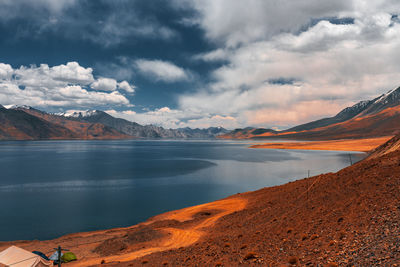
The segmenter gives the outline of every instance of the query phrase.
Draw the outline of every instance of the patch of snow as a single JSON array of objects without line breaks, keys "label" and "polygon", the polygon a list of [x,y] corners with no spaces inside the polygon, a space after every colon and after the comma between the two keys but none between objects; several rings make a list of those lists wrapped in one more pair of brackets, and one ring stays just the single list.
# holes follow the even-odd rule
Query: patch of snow
[{"label": "patch of snow", "polygon": [[348,107],[342,110],[338,115],[347,114],[345,113],[357,111],[359,112],[363,110],[370,102],[369,100],[365,100],[357,103],[350,107]]},{"label": "patch of snow", "polygon": [[355,109],[362,108],[363,108],[371,102],[368,100],[363,100],[365,101],[361,101],[351,107]]},{"label": "patch of snow", "polygon": [[[375,103],[378,103],[383,102],[383,104],[386,104],[387,102],[387,98],[392,95],[392,94],[396,92],[396,93],[398,93],[397,90],[398,89],[400,88],[395,88],[391,90],[384,94],[379,97],[380,98],[376,100]],[[396,94],[396,95],[397,96],[398,94]]]},{"label": "patch of snow", "polygon": [[76,118],[83,117],[89,117],[97,114],[99,112],[96,110],[87,110],[83,111],[79,110],[69,110],[63,113],[57,113],[56,115],[67,117],[72,117]]},{"label": "patch of snow", "polygon": [[25,105],[16,105],[12,104],[14,105],[5,105],[3,106],[7,109],[19,109],[17,108],[22,109],[32,109],[32,107]]}]

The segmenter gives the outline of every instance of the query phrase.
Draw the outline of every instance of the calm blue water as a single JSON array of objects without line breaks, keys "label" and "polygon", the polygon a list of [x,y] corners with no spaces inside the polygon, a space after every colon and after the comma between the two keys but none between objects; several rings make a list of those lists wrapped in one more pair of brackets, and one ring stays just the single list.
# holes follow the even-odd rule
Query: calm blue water
[{"label": "calm blue water", "polygon": [[[236,193],[284,183],[305,177],[309,168],[312,175],[338,170],[349,165],[349,153],[326,151],[300,151],[249,149],[249,143],[238,141],[143,141],[126,140],[122,141],[39,141],[0,142],[0,240],[35,239],[50,239],[68,233],[133,225],[159,213],[219,199]],[[352,153],[353,162],[365,157],[361,153]]]}]

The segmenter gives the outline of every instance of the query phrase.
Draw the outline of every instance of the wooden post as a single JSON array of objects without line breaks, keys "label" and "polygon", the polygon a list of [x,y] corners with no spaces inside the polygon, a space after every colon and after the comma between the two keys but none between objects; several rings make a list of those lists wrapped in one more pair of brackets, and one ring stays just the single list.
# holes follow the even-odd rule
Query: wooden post
[{"label": "wooden post", "polygon": [[57,253],[58,251],[58,267],[61,267],[61,246],[58,246]]},{"label": "wooden post", "polygon": [[307,190],[306,188],[307,192],[307,197],[306,206],[308,210],[309,195],[309,184],[308,186],[309,182],[310,174],[310,170],[308,170],[308,174],[307,185]]}]

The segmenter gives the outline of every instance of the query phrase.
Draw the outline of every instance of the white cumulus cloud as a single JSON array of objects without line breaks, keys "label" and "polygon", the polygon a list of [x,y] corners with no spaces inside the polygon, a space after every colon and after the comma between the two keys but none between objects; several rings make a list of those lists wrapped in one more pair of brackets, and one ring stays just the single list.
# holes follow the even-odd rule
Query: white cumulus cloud
[{"label": "white cumulus cloud", "polygon": [[[42,64],[38,66],[33,65],[28,67],[23,66],[14,69],[8,64],[0,63],[0,103],[6,105],[14,104],[35,106],[44,108],[49,107],[57,108],[58,107],[76,107],[80,108],[85,107],[89,108],[92,107],[116,105],[119,106],[132,106],[129,100],[122,93],[117,90],[117,86],[118,82],[114,79],[101,77],[97,79],[93,76],[93,69],[81,66],[76,62],[68,62],[68,63],[50,67],[48,64]],[[119,88],[125,91],[130,84],[124,80]]]},{"label": "white cumulus cloud", "polygon": [[78,83],[87,84],[93,81],[92,68],[85,68],[80,66],[78,62],[69,62],[65,65],[61,64],[62,65],[55,66],[51,68],[44,64],[41,65],[42,69],[49,74],[49,76],[55,80],[65,81],[71,83]]},{"label": "white cumulus cloud", "polygon": [[99,78],[91,84],[91,88],[102,91],[112,91],[116,90],[117,86],[117,81],[114,79],[109,78],[105,78],[101,77],[102,78]]},{"label": "white cumulus cloud", "polygon": [[170,82],[184,81],[189,79],[189,74],[182,68],[168,61],[156,60],[139,59],[135,61],[136,68],[144,75],[148,77],[157,81]]},{"label": "white cumulus cloud", "polygon": [[143,125],[148,125],[150,124],[164,127],[165,128],[182,128],[186,127],[197,128],[203,128],[224,126],[231,129],[239,127],[239,123],[236,118],[230,116],[214,115],[205,113],[201,111],[190,110],[190,109],[184,111],[180,109],[172,109],[168,107],[164,107],[140,113],[130,110],[121,111],[111,110],[107,110],[106,112],[115,117],[123,118]]},{"label": "white cumulus cloud", "polygon": [[134,87],[135,86],[131,85],[126,81],[121,81],[123,82],[118,83],[118,87],[123,90],[129,93],[133,93],[135,92]]},{"label": "white cumulus cloud", "polygon": [[0,63],[0,78],[3,79],[10,78],[13,72],[13,68],[8,64]]}]

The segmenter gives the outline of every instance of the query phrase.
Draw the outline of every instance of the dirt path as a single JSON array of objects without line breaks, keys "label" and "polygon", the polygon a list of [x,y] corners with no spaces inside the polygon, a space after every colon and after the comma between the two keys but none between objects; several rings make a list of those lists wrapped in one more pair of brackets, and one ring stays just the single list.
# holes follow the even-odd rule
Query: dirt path
[{"label": "dirt path", "polygon": [[110,262],[127,262],[152,253],[164,251],[177,248],[190,246],[196,242],[206,233],[204,229],[213,225],[220,218],[234,212],[244,209],[247,203],[246,199],[239,197],[235,197],[214,202],[174,211],[159,215],[144,223],[146,226],[158,221],[175,220],[181,222],[191,221],[196,215],[202,212],[206,212],[212,210],[217,211],[205,219],[197,221],[183,229],[171,227],[157,228],[159,230],[167,234],[166,237],[161,240],[155,240],[150,247],[119,255],[104,257],[97,257],[89,258],[68,264],[68,266],[87,266],[100,264],[101,261]]}]

